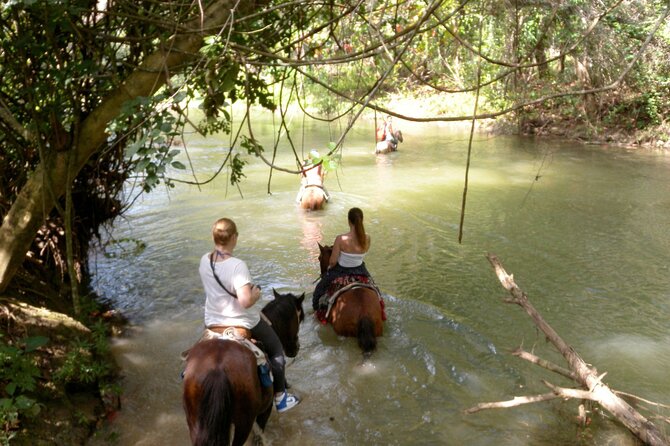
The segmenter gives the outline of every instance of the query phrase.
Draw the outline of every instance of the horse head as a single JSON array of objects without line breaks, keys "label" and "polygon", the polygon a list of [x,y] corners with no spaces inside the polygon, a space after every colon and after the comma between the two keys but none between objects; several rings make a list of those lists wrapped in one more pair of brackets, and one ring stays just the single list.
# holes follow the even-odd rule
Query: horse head
[{"label": "horse head", "polygon": [[319,257],[320,271],[322,276],[327,271],[332,251],[332,246],[323,246],[319,243],[318,245],[320,252]]},{"label": "horse head", "polygon": [[290,293],[282,294],[273,289],[275,299],[266,305],[262,310],[265,315],[270,321],[282,344],[284,350],[287,357],[295,357],[299,350],[300,346],[298,334],[300,324],[304,319],[304,312],[302,306],[305,294],[298,296]]}]

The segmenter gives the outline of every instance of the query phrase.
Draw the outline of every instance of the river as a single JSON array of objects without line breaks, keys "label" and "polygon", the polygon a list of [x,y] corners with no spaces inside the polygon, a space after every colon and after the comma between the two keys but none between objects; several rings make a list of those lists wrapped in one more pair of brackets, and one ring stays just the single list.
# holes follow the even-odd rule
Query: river
[{"label": "river", "polygon": [[[466,415],[462,411],[478,403],[548,392],[541,379],[565,386],[573,384],[508,353],[519,346],[564,365],[520,307],[502,302],[506,295],[485,256],[494,252],[547,321],[588,363],[595,364],[609,386],[659,402],[670,403],[670,270],[670,156],[662,152],[582,145],[571,142],[478,134],[473,143],[462,244],[457,242],[469,133],[439,124],[416,124],[395,120],[406,137],[396,153],[375,156],[372,121],[361,121],[346,138],[341,166],[325,180],[333,198],[324,211],[306,213],[293,203],[299,184],[297,177],[275,171],[268,194],[268,167],[251,156],[240,189],[227,185],[225,172],[201,188],[182,184],[141,197],[107,237],[109,244],[91,260],[95,289],[131,320],[127,333],[114,341],[114,352],[124,374],[122,408],[114,423],[91,440],[91,445],[107,444],[109,437],[123,445],[188,445],[188,432],[181,404],[180,355],[201,334],[204,297],[197,271],[200,256],[210,249],[212,222],[223,215],[235,219],[240,233],[236,255],[245,260],[268,302],[274,288],[281,292],[309,293],[317,276],[317,242],[329,243],[347,228],[346,213],[353,205],[363,209],[372,244],[365,262],[385,295],[388,320],[378,349],[365,364],[354,340],[340,338],[314,321],[308,295],[299,355],[287,364],[287,378],[303,400],[296,409],[270,418],[265,437],[277,445],[632,445],[625,430],[597,414],[590,428],[584,433],[575,426],[576,402],[556,401]],[[185,140],[191,160],[201,181],[219,169],[230,139],[192,136]],[[340,133],[340,127],[295,124],[292,136],[299,152],[323,148]],[[276,126],[269,120],[254,131],[270,153]],[[293,166],[284,141],[278,163]]]}]

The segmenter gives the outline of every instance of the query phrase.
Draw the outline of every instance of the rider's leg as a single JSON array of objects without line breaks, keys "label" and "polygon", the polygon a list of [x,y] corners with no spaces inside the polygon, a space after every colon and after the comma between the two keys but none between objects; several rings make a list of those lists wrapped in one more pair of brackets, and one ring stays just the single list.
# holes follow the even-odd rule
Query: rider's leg
[{"label": "rider's leg", "polygon": [[275,401],[278,411],[288,410],[299,403],[299,399],[285,391],[285,359],[281,342],[271,326],[261,319],[257,325],[251,329],[252,336],[262,342],[270,362],[273,374],[273,387],[275,394]]}]

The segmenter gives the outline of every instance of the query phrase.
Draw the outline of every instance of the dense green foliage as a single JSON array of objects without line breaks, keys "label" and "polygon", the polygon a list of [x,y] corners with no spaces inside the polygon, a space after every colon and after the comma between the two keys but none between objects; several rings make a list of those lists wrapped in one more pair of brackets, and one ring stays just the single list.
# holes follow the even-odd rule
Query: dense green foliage
[{"label": "dense green foliage", "polygon": [[46,344],[49,339],[42,337],[32,337],[23,339],[19,346],[7,343],[0,335],[0,444],[8,444],[14,435],[13,431],[18,425],[20,416],[35,416],[39,414],[41,406],[37,401],[34,394],[37,384],[37,380],[41,375],[33,354],[36,349]]}]

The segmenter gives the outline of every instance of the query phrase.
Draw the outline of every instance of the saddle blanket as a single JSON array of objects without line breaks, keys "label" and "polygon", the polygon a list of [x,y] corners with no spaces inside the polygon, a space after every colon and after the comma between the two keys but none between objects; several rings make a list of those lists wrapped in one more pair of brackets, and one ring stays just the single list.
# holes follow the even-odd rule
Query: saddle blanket
[{"label": "saddle blanket", "polygon": [[344,275],[333,279],[329,286],[326,294],[320,298],[319,308],[315,313],[316,317],[322,325],[326,325],[328,316],[332,307],[340,295],[346,291],[355,288],[363,287],[372,289],[376,292],[379,298],[382,314],[382,320],[386,321],[385,304],[381,293],[374,283],[371,278],[365,275]]}]

